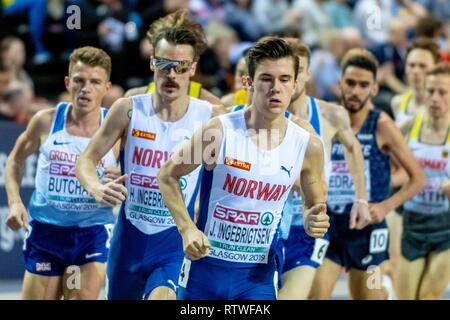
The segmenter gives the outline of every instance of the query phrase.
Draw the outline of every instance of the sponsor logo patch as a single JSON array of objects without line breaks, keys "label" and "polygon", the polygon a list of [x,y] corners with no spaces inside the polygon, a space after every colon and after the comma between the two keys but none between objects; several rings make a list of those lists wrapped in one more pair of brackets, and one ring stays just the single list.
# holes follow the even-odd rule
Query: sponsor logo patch
[{"label": "sponsor logo patch", "polygon": [[223,220],[228,221],[233,223],[251,225],[258,225],[260,220],[260,212],[248,212],[226,207],[220,205],[216,205],[214,212],[214,217]]},{"label": "sponsor logo patch", "polygon": [[132,129],[132,136],[135,137],[141,138],[154,141],[156,139],[156,135],[157,134],[135,129]]},{"label": "sponsor logo patch", "polygon": [[244,170],[249,171],[250,171],[251,167],[251,164],[247,162],[237,160],[230,157],[225,157],[225,165],[226,165]]}]

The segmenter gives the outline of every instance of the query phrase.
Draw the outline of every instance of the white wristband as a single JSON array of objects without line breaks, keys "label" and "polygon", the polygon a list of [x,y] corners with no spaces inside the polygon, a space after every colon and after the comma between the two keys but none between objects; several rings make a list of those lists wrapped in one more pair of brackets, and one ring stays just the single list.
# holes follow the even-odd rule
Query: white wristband
[{"label": "white wristband", "polygon": [[365,205],[368,206],[368,201],[364,199],[357,199],[356,198],[355,203],[360,203]]}]

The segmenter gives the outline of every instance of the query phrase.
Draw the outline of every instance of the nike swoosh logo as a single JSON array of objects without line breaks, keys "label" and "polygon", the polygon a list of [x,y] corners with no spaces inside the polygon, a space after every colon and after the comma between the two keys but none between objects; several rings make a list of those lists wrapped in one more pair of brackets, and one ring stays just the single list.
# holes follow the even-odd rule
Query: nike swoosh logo
[{"label": "nike swoosh logo", "polygon": [[64,145],[72,143],[70,142],[59,142],[55,140],[54,140],[53,144],[56,145]]},{"label": "nike swoosh logo", "polygon": [[94,253],[90,254],[86,254],[85,257],[87,259],[88,259],[98,256],[102,255],[102,253]]}]

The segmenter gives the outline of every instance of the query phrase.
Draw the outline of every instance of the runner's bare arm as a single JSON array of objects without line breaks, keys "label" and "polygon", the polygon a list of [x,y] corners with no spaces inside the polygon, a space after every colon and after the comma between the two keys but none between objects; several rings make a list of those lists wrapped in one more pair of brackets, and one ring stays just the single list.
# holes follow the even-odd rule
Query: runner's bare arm
[{"label": "runner's bare arm", "polygon": [[350,173],[354,182],[355,195],[357,200],[353,204],[350,217],[349,226],[350,229],[362,229],[370,223],[371,219],[367,204],[368,196],[366,189],[366,185],[364,169],[364,158],[362,153],[361,146],[352,129],[347,111],[342,107],[334,104],[332,111],[333,115],[329,119],[331,120],[331,124],[337,129],[335,137],[341,142],[344,148],[344,156],[346,161],[347,161]]},{"label": "runner's bare arm", "polygon": [[445,196],[446,197],[450,199],[450,180],[447,180],[443,182],[441,186],[442,191]]},{"label": "runner's bare arm", "polygon": [[212,104],[219,105],[223,104],[219,98],[206,89],[205,88],[201,88],[200,95],[199,99],[208,101],[209,102]]},{"label": "runner's bare arm", "polygon": [[146,93],[148,87],[146,86],[141,86],[143,87],[132,88],[126,91],[124,97],[127,98],[128,98],[132,96]]},{"label": "runner's bare arm", "polygon": [[[394,187],[400,187],[406,183],[409,179],[407,172],[400,166],[400,162],[396,158],[394,154],[393,153],[391,159],[390,157],[391,163],[391,186]],[[399,127],[402,133],[406,140],[407,140],[407,136],[411,129],[413,122],[414,119],[410,119],[403,122]]]},{"label": "runner's bare arm", "polygon": [[304,210],[304,223],[305,231],[311,236],[317,238],[323,237],[327,231],[329,226],[329,218],[326,213],[326,198],[327,190],[324,172],[324,149],[322,141],[316,136],[311,135],[306,152],[305,157],[300,175],[302,197],[304,201],[306,210]]},{"label": "runner's bare arm", "polygon": [[318,137],[317,133],[309,122],[301,118],[294,115],[292,115],[291,120],[298,125],[309,132],[309,133]]},{"label": "runner's bare arm", "polygon": [[179,185],[179,178],[190,173],[203,163],[206,170],[211,169],[215,166],[222,141],[223,130],[219,119],[215,118],[206,123],[204,126],[196,131],[191,139],[184,144],[161,168],[158,174],[158,184],[165,203],[171,214],[183,239],[183,247],[187,256],[193,260],[197,260],[209,254],[209,242],[207,238],[196,226],[190,217],[187,211]]},{"label": "runner's bare arm", "polygon": [[232,109],[230,108],[234,106],[235,95],[234,92],[231,92],[221,97],[221,103],[228,109]]},{"label": "runner's bare arm", "polygon": [[380,222],[384,218],[386,214],[395,209],[420,191],[426,185],[426,177],[414,155],[408,147],[406,142],[402,135],[401,131],[396,126],[392,119],[387,115],[382,113],[378,122],[377,129],[377,142],[380,148],[397,159],[401,167],[403,167],[408,175],[409,180],[400,190],[384,201],[380,203],[370,205],[370,209],[373,220]]},{"label": "runner's bare arm", "polygon": [[212,104],[212,116],[210,117],[213,117],[224,114],[228,113],[228,111],[225,107],[225,106],[221,104],[219,105],[214,104],[213,106]]},{"label": "runner's bare arm", "polygon": [[[314,129],[311,124],[307,121],[301,118],[294,115],[292,115],[291,120],[298,125],[307,131],[312,135],[319,137]],[[293,190],[300,193],[301,191],[300,176],[295,182],[293,187]]]},{"label": "runner's bare arm", "polygon": [[126,138],[128,127],[130,121],[132,109],[131,99],[127,98],[121,98],[114,103],[111,108],[102,124],[93,137],[87,147],[78,160],[76,166],[76,174],[79,181],[88,192],[93,195],[98,202],[108,205],[113,206],[118,204],[125,199],[126,189],[121,183],[126,180],[126,175],[120,177],[108,183],[103,185],[97,176],[96,165],[101,158],[121,139],[122,147],[126,142]]},{"label": "runner's bare arm", "polygon": [[25,131],[18,138],[14,147],[10,153],[6,162],[5,185],[8,201],[10,211],[6,221],[8,225],[12,230],[17,230],[26,225],[28,221],[27,211],[20,196],[20,187],[24,171],[25,160],[29,156],[37,151],[47,135],[51,126],[54,109],[47,109],[39,112],[31,119]]}]

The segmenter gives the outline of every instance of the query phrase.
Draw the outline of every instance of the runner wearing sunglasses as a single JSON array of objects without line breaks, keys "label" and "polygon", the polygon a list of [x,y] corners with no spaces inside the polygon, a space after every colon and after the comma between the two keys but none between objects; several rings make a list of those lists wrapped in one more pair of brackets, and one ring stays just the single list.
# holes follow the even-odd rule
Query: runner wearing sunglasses
[{"label": "runner wearing sunglasses", "polygon": [[[184,254],[181,237],[163,200],[156,180],[156,176],[160,168],[177,148],[192,136],[193,132],[212,117],[224,111],[221,107],[212,105],[208,102],[188,96],[189,78],[194,75],[199,56],[206,47],[205,37],[201,26],[187,18],[187,11],[180,10],[152,23],[148,34],[156,55],[151,57],[150,69],[154,71],[155,91],[151,94],[144,94],[121,99],[114,103],[104,124],[78,162],[77,174],[81,182],[95,197],[98,202],[113,205],[124,201],[113,236],[107,270],[109,299],[142,299],[148,294],[150,299],[175,299],[178,279]],[[121,166],[126,179],[125,186],[127,190],[124,194],[117,192],[118,186],[103,187],[99,183],[93,166],[101,156],[121,138]],[[198,189],[197,185],[200,169],[180,178],[180,188],[187,208],[193,218],[194,205]]]}]

